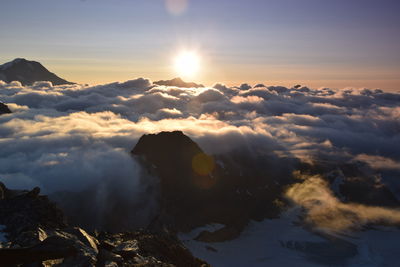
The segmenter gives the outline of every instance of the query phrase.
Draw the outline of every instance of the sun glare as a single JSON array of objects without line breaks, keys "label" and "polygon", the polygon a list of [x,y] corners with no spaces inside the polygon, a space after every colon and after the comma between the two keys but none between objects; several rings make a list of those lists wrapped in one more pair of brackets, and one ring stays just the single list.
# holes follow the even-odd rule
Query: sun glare
[{"label": "sun glare", "polygon": [[195,52],[187,51],[183,52],[181,52],[175,59],[174,65],[175,69],[179,76],[191,78],[197,74],[199,70],[200,66],[200,62],[199,57]]}]

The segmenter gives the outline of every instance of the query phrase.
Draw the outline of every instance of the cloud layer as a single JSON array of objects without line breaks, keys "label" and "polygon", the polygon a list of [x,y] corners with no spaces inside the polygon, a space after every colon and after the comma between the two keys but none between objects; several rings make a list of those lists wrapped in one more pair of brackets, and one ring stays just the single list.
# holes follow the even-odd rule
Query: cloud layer
[{"label": "cloud layer", "polygon": [[331,89],[327,88],[313,89],[302,87],[291,88],[259,85],[252,87],[246,84],[238,87],[228,87],[220,83],[208,88],[183,88],[155,85],[148,79],[139,78],[131,81],[94,86],[76,85],[54,86],[49,82],[38,82],[31,86],[23,86],[17,82],[6,84],[0,80],[0,100],[8,105],[13,113],[0,116],[0,179],[10,187],[25,188],[38,185],[47,193],[63,190],[81,191],[90,186],[111,179],[115,181],[130,181],[131,194],[137,194],[141,179],[139,167],[128,153],[142,134],[162,131],[181,130],[195,140],[206,152],[216,154],[244,147],[254,153],[271,153],[280,157],[296,157],[305,162],[320,160],[332,162],[362,162],[381,175],[393,192],[400,194],[399,170],[400,162],[400,94],[366,89]]}]

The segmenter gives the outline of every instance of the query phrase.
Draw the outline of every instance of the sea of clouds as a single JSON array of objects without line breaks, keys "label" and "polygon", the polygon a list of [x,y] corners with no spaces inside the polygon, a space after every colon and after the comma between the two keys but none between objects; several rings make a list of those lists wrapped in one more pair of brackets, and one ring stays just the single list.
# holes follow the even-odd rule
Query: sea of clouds
[{"label": "sea of clouds", "polygon": [[[332,89],[328,88],[312,89],[300,86],[289,88],[278,86],[266,86],[259,84],[253,87],[247,84],[236,87],[228,87],[222,84],[204,88],[184,88],[159,86],[146,79],[141,78],[124,82],[94,86],[78,85],[53,86],[50,82],[38,82],[31,86],[23,86],[18,82],[5,83],[0,80],[0,100],[8,105],[13,113],[0,115],[0,180],[11,188],[29,188],[40,186],[45,194],[61,191],[80,191],[92,186],[99,187],[99,195],[105,192],[104,188],[117,184],[122,192],[128,196],[139,196],[147,193],[141,185],[145,182],[139,166],[129,153],[141,135],[163,131],[181,130],[199,144],[207,153],[218,154],[244,147],[251,151],[267,151],[281,157],[295,157],[307,162],[323,159],[333,162],[361,162],[381,175],[382,179],[396,195],[400,196],[400,94],[368,89]],[[314,179],[290,191],[303,190],[305,186],[315,186],[319,183]],[[301,206],[302,201],[292,196]],[[326,186],[320,182],[321,189]]]}]

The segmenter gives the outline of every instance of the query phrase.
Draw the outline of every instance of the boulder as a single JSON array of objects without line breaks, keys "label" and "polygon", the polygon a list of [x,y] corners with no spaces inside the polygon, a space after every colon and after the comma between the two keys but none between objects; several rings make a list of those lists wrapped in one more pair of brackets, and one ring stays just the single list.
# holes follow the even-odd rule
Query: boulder
[{"label": "boulder", "polygon": [[197,258],[193,257],[189,250],[183,246],[181,242],[174,236],[166,233],[159,233],[157,234],[141,231],[135,232],[113,234],[109,233],[103,233],[99,236],[100,246],[106,253],[103,252],[102,256],[104,261],[118,262],[120,259],[117,255],[121,256],[124,260],[125,263],[137,264],[141,266],[173,266],[192,267],[201,266],[205,267],[209,265],[205,262]]},{"label": "boulder", "polygon": [[39,263],[43,261],[54,259],[65,258],[76,255],[77,252],[72,243],[68,239],[58,236],[54,236],[48,238],[42,242],[34,246],[22,248],[12,248],[0,249],[0,259],[1,263],[6,265],[17,264]]}]

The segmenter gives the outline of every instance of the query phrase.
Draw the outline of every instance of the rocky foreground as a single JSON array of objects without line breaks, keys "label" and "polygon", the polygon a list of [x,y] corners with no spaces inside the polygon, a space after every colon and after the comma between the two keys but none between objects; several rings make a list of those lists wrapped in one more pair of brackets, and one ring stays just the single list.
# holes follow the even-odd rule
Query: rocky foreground
[{"label": "rocky foreground", "polygon": [[153,233],[142,231],[115,233],[99,232],[89,233],[83,229],[69,224],[61,210],[45,196],[40,195],[40,188],[35,188],[31,191],[10,190],[0,183],[0,222],[7,240],[0,240],[0,266],[80,266],[84,267],[95,266],[210,266],[203,261],[194,257],[180,242],[177,238],[165,232],[159,233]]}]

